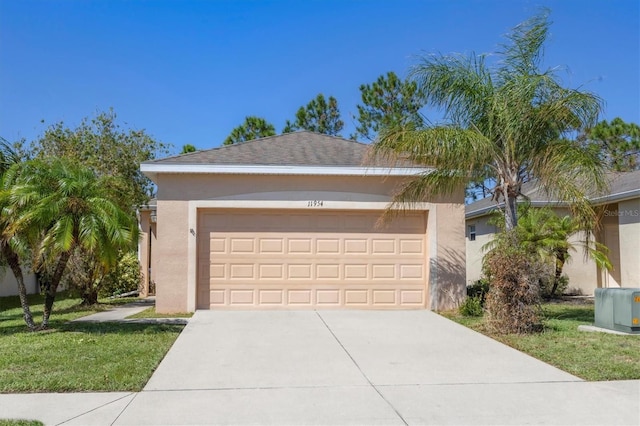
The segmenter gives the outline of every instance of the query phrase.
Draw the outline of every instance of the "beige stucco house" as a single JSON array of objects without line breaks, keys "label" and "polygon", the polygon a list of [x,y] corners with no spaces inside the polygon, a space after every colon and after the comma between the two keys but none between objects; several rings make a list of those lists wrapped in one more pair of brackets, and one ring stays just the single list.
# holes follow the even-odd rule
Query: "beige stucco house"
[{"label": "beige stucco house", "polygon": [[[597,206],[601,214],[599,230],[595,234],[596,241],[605,245],[609,250],[609,258],[613,266],[611,271],[599,270],[594,262],[584,256],[579,243],[584,235],[576,235],[572,238],[578,250],[572,253],[572,259],[564,268],[564,272],[569,278],[569,291],[592,296],[596,287],[640,287],[640,171],[622,173],[610,174],[609,191],[606,195],[592,198],[592,202]],[[482,247],[493,238],[496,231],[495,227],[487,223],[498,206],[490,199],[483,199],[466,206],[466,276],[469,284],[482,277],[482,258],[484,254]],[[539,188],[532,184],[526,184],[522,191],[533,207],[550,207],[560,215],[568,214],[567,208],[561,203],[550,199]]]},{"label": "beige stucco house", "polygon": [[379,218],[389,204],[394,189],[412,176],[426,170],[413,167],[393,167],[369,160],[369,146],[354,141],[308,132],[296,132],[142,163],[141,170],[157,184],[157,200],[140,211],[141,232],[140,254],[148,292],[149,283],[155,284],[157,312],[193,311],[197,309],[323,309],[339,308],[374,309],[446,309],[457,305],[465,291],[464,195],[462,190],[454,197],[427,200],[398,215],[386,225],[379,225]]}]

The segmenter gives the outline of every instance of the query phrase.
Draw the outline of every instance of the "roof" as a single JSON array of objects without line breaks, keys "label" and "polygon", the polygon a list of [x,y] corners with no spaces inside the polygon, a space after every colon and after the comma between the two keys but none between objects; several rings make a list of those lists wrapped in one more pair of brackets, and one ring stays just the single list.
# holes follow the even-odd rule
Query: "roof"
[{"label": "roof", "polygon": [[141,170],[153,180],[158,173],[227,173],[280,174],[328,174],[345,175],[382,174],[382,168],[389,174],[412,175],[427,169],[409,163],[394,165],[379,159],[372,161],[370,145],[338,137],[306,131],[301,131],[273,136],[191,153],[148,161],[141,164]]},{"label": "roof", "polygon": [[[609,191],[605,194],[600,196],[592,197],[591,201],[596,204],[602,204],[640,197],[640,169],[639,171],[610,173],[608,176],[609,184]],[[539,187],[533,181],[523,184],[521,192],[530,202],[533,206],[560,205],[565,205],[562,201],[552,199]],[[497,204],[490,196],[469,204],[465,208],[465,215],[467,219],[482,216],[502,206],[503,203]]]},{"label": "roof", "polygon": [[307,131],[302,131],[267,137],[220,147],[146,162],[158,164],[191,164],[282,165],[361,166],[370,146],[356,141]]}]

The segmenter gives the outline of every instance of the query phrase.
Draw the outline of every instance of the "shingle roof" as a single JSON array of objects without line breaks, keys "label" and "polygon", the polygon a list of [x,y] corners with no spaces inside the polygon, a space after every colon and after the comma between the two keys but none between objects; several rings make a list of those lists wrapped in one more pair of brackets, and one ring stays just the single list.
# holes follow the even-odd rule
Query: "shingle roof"
[{"label": "shingle roof", "polygon": [[337,137],[306,131],[302,131],[263,138],[231,145],[145,162],[145,164],[210,164],[233,165],[271,165],[304,166],[361,166],[367,159],[370,146],[362,143]]},{"label": "shingle roof", "polygon": [[[640,197],[640,170],[629,172],[610,173],[608,176],[609,184],[609,189],[608,193],[601,196],[593,197],[592,202],[599,204],[616,201],[632,197]],[[557,200],[553,200],[539,187],[533,182],[528,182],[522,186],[522,194],[528,198],[533,205],[554,204],[561,204]],[[481,216],[498,207],[497,203],[489,197],[488,197],[469,204],[465,208],[465,213],[467,218]]]}]

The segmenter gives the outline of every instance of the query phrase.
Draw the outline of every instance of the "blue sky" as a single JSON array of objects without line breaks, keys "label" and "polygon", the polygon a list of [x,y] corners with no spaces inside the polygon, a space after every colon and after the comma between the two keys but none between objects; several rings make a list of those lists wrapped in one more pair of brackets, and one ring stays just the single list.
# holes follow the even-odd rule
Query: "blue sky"
[{"label": "blue sky", "polygon": [[0,0],[0,135],[9,140],[38,138],[47,126],[62,120],[74,128],[83,118],[113,107],[122,125],[145,130],[159,140],[173,144],[176,152],[187,142],[201,149],[216,147],[248,115],[261,115],[281,130],[286,119],[292,119],[296,110],[320,93],[337,97],[345,125],[344,137],[353,131],[360,84],[371,82],[389,70],[404,76],[419,54],[442,52],[493,52],[510,28],[537,12],[541,6],[551,8],[551,36],[545,51],[545,65],[567,67],[561,75],[566,86],[583,88],[601,96],[606,104],[603,118],[640,122],[640,3],[636,0],[526,0],[320,1],[108,1]]}]

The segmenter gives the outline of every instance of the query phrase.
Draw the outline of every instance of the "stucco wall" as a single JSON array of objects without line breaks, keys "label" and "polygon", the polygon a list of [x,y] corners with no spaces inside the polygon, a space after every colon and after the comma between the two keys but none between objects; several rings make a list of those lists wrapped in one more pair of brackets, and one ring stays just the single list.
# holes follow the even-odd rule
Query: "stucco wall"
[{"label": "stucco wall", "polygon": [[601,271],[598,287],[621,287],[621,281],[620,244],[620,233],[618,213],[618,204],[616,203],[604,206],[604,214],[601,221],[601,226],[598,233],[598,241],[608,248],[608,257],[612,265],[611,271]]},{"label": "stucco wall", "polygon": [[432,223],[434,218],[437,230],[435,235],[431,234],[431,238],[437,239],[437,256],[431,256],[429,279],[429,308],[438,311],[454,309],[458,307],[460,302],[466,294],[465,242],[464,205],[461,199],[458,204],[448,203],[437,204],[435,219],[432,213],[429,219]]},{"label": "stucco wall", "polygon": [[[465,232],[466,250],[466,278],[467,284],[471,284],[482,277],[482,260],[485,253],[482,247],[493,239],[496,231],[496,227],[487,223],[492,216],[483,216],[476,218],[467,220]],[[469,229],[470,226],[475,226],[476,237],[475,241],[471,241]]]},{"label": "stucco wall", "polygon": [[[17,282],[12,271],[7,267],[4,271],[0,271],[0,297],[13,296],[18,294]],[[39,287],[36,279],[35,274],[23,270],[23,275],[24,281],[28,294],[39,293]]]},{"label": "stucco wall", "polygon": [[635,199],[618,203],[618,219],[620,230],[619,234],[620,242],[619,241],[620,255],[619,259],[620,265],[620,284],[624,287],[640,287],[640,199]]},{"label": "stucco wall", "polygon": [[[268,202],[273,201],[273,208],[280,208],[283,202],[291,202],[291,208],[302,208],[308,200],[323,199],[325,208],[332,208],[332,201],[339,209],[351,203],[352,208],[383,209],[390,200],[390,196],[405,178],[385,177],[302,176],[161,174],[157,179],[158,188],[157,203],[157,240],[152,252],[156,273],[156,307],[159,312],[173,312],[193,310],[195,306],[195,283],[187,282],[195,276],[196,224],[197,208],[217,208],[223,202],[225,208],[233,207],[252,208],[245,203],[262,202],[261,208],[270,208]],[[454,298],[464,293],[464,220],[463,191],[460,195],[443,198],[430,202],[439,204],[438,210],[429,215],[428,233],[437,234],[434,248],[443,261],[431,271],[438,271],[438,278],[444,290],[433,296],[439,310],[458,302]]]},{"label": "stucco wall", "polygon": [[151,256],[151,252],[156,248],[156,223],[151,221],[151,210],[144,210],[139,213],[140,235],[139,246],[138,250],[142,276],[142,282],[141,295],[144,297],[154,293],[155,287],[156,268],[153,263],[157,257]]},{"label": "stucco wall", "polygon": [[157,206],[157,237],[155,249],[152,255],[154,259],[152,265],[157,272],[156,281],[156,311],[168,313],[187,311],[187,293],[186,280],[189,262],[188,253],[188,239],[196,237],[189,232],[188,221],[188,201],[162,200],[158,199]]}]

